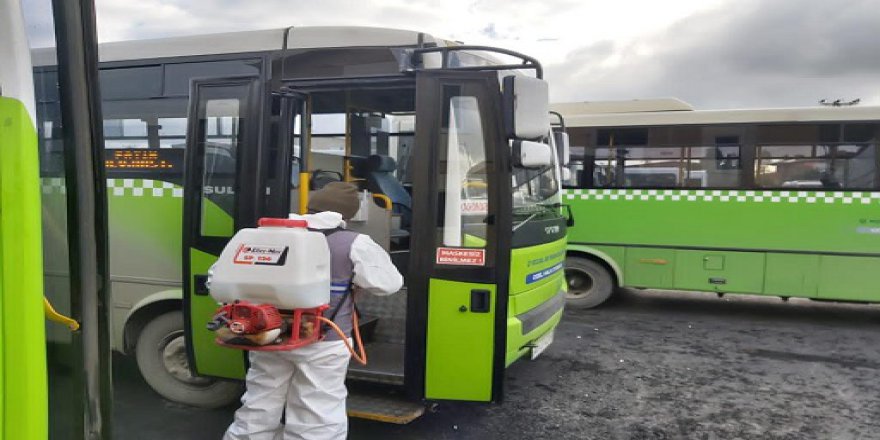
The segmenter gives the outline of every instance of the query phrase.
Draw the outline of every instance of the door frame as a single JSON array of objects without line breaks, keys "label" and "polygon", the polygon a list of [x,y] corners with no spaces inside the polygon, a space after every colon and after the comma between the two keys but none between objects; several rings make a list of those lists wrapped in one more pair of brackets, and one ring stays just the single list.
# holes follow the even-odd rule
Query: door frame
[{"label": "door frame", "polygon": [[[506,188],[510,185],[510,159],[508,144],[501,116],[502,95],[497,71],[467,71],[431,70],[416,72],[416,127],[415,144],[422,147],[415,151],[413,159],[413,218],[434,219],[414,227],[412,231],[409,268],[406,330],[405,383],[406,393],[413,398],[424,399],[427,365],[427,339],[429,283],[432,278],[455,281],[492,284],[496,286],[492,373],[491,402],[500,402],[503,397],[503,378],[505,367],[512,225],[512,201]],[[440,130],[445,106],[442,85],[458,83],[483,83],[482,89],[486,91],[480,105],[480,111],[483,121],[484,138],[493,144],[486,153],[496,164],[490,182],[490,205],[489,224],[494,226],[495,253],[493,267],[437,267],[435,235],[439,219],[439,191],[437,179]]]},{"label": "door frame", "polygon": [[[242,137],[236,149],[235,177],[233,188],[235,194],[232,217],[235,231],[243,227],[255,225],[265,204],[266,158],[262,154],[265,135],[263,131],[264,109],[266,102],[264,94],[264,79],[258,75],[243,75],[194,79],[190,85],[185,162],[182,233],[183,293],[184,332],[189,369],[196,376],[213,377],[199,372],[193,339],[193,330],[191,298],[195,295],[196,281],[192,272],[191,251],[195,249],[219,256],[230,237],[205,237],[201,235],[201,210],[203,198],[204,149],[199,142],[204,134],[204,128],[197,120],[201,103],[201,87],[247,86],[248,90],[244,108],[245,114]],[[255,169],[255,173],[247,179],[241,179],[243,169]],[[245,352],[242,356],[245,364],[247,357]]]}]

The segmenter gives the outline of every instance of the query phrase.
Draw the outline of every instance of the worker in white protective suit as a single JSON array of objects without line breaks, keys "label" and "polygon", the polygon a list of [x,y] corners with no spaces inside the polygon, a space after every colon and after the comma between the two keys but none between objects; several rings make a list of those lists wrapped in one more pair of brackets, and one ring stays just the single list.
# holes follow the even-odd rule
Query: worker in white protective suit
[{"label": "worker in white protective suit", "polygon": [[[348,425],[346,410],[347,391],[344,382],[351,353],[336,332],[328,331],[323,340],[291,351],[250,351],[250,366],[246,378],[247,389],[242,398],[242,403],[225,435],[223,440],[242,440],[343,439],[347,437]],[[310,214],[302,216],[291,214],[290,218],[307,220],[310,229],[323,231],[327,237],[331,255],[332,286],[330,308],[326,313],[351,339],[353,304],[352,288],[378,295],[388,295],[400,290],[404,281],[386,251],[368,236],[345,230],[346,220],[354,216],[360,207],[357,188],[349,183],[333,182],[311,195],[308,207]]]}]

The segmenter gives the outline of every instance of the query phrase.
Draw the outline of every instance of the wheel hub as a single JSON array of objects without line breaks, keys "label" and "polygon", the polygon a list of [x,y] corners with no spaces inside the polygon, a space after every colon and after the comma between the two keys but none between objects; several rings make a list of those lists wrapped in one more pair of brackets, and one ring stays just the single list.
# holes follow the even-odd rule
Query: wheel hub
[{"label": "wheel hub", "polygon": [[594,282],[593,277],[586,272],[574,269],[566,269],[565,273],[568,289],[567,294],[567,298],[582,298],[588,295],[593,288]]},{"label": "wheel hub", "polygon": [[194,376],[191,372],[188,363],[184,334],[181,332],[170,335],[160,347],[160,352],[166,371],[178,380],[185,383],[193,385],[207,385],[213,382],[209,379]]}]

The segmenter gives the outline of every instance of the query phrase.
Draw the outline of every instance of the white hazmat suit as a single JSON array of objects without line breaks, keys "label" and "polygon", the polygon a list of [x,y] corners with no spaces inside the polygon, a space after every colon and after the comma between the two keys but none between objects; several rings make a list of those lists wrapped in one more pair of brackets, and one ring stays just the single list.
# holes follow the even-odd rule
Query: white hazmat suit
[{"label": "white hazmat suit", "polygon": [[[347,437],[348,424],[345,401],[347,392],[344,382],[351,354],[341,340],[318,342],[295,350],[276,352],[250,351],[250,366],[246,378],[247,390],[242,398],[242,407],[236,411],[234,420],[224,436],[224,440],[244,440],[343,439]],[[367,235],[360,235],[352,242],[349,257],[353,265],[352,284],[360,289],[376,295],[387,295],[399,291],[404,281],[386,252]],[[291,215],[290,219],[306,219],[310,228],[322,230],[344,228],[345,223],[341,214],[327,211],[303,216]],[[281,425],[282,413],[285,420],[283,430]]]}]

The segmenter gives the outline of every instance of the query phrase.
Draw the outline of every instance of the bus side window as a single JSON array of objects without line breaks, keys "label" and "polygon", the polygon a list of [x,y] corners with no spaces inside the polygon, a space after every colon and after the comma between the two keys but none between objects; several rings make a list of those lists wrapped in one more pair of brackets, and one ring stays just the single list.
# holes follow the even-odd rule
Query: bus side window
[{"label": "bus side window", "polygon": [[875,189],[877,178],[877,156],[875,143],[837,143],[821,145],[803,145],[795,146],[765,145],[759,146],[755,164],[756,182],[761,188],[810,188],[835,189]]}]

